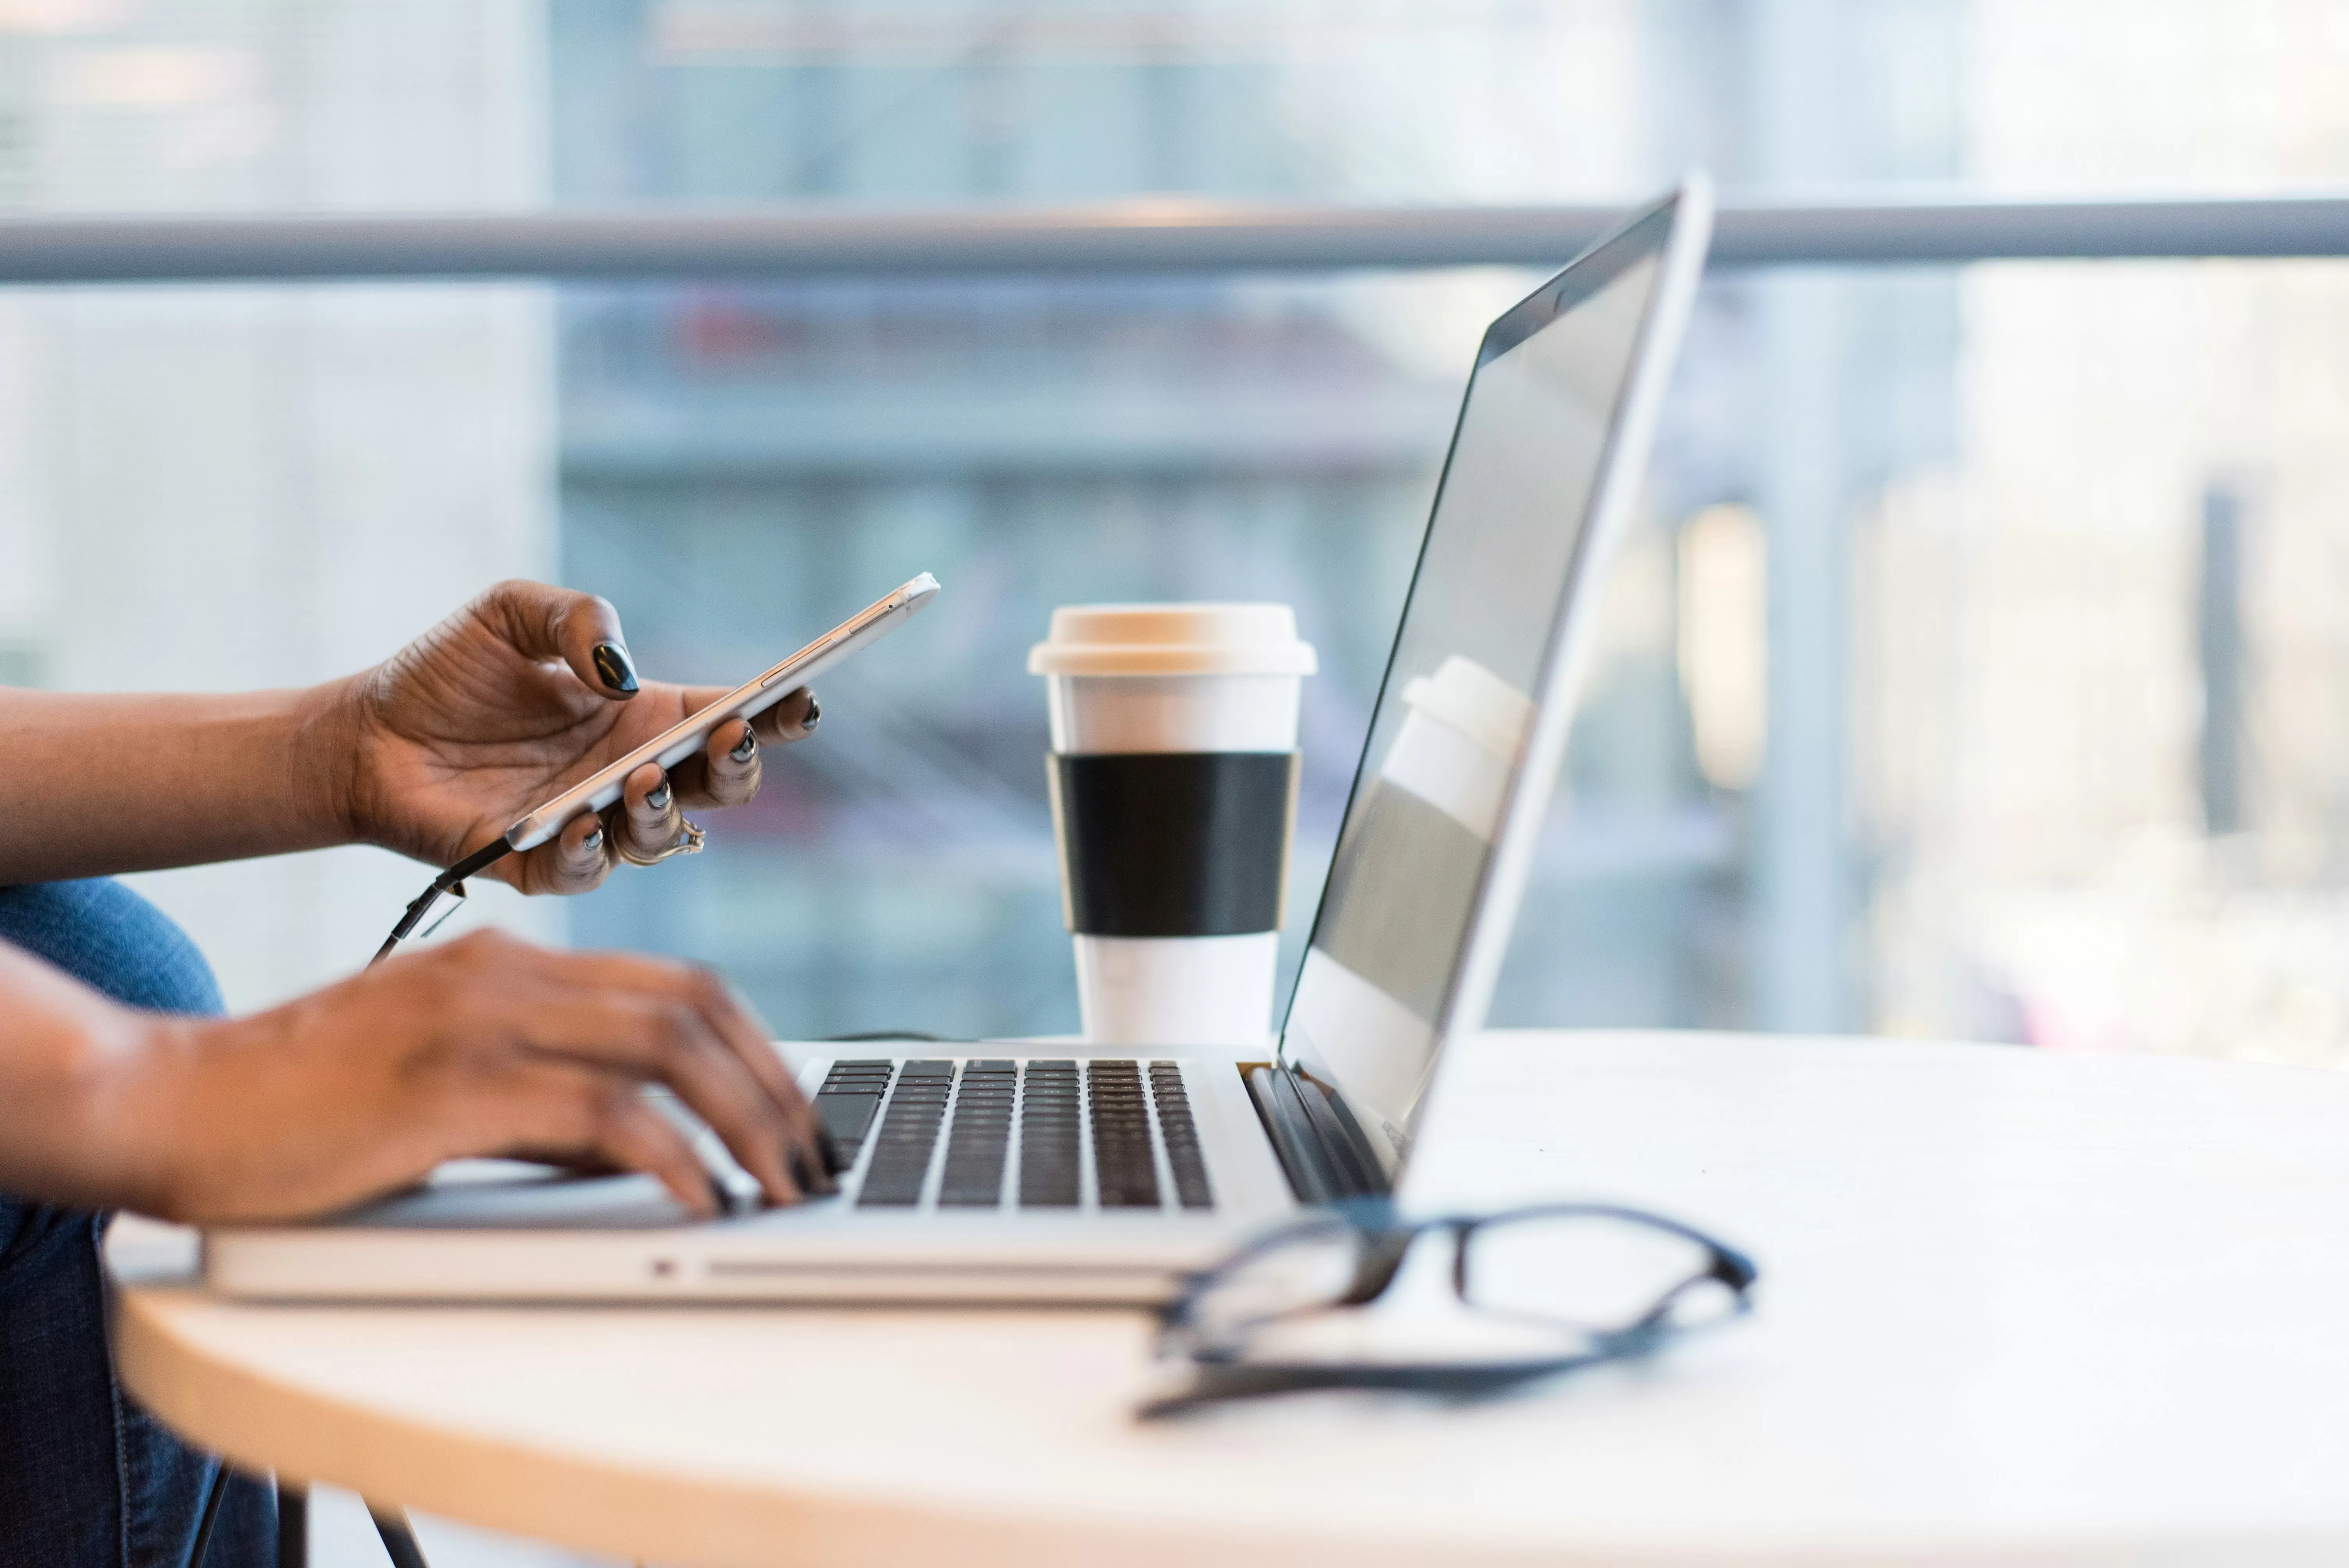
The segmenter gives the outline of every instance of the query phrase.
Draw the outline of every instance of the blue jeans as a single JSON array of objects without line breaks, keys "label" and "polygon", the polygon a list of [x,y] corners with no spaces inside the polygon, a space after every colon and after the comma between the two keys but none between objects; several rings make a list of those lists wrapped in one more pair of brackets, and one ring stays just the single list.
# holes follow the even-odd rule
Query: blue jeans
[{"label": "blue jeans", "polygon": [[[0,1196],[0,1568],[188,1568],[202,1507],[222,1461],[186,1445],[131,1400],[115,1376],[108,1341],[106,1295],[99,1249],[106,1217]],[[128,1005],[163,1011],[213,1014],[222,1010],[219,991],[206,962],[178,927],[136,894],[110,881],[0,888],[0,937]],[[275,1560],[276,1522],[274,1496],[265,1482],[228,1471],[204,1568],[264,1568]]]}]

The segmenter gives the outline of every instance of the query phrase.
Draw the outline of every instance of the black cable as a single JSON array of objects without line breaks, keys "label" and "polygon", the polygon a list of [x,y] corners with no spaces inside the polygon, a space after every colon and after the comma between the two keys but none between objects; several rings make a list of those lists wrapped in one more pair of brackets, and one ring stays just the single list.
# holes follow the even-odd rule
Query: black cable
[{"label": "black cable", "polygon": [[202,1568],[213,1533],[228,1476],[228,1467],[225,1460],[218,1460],[209,1482],[189,1563],[189,1568]]},{"label": "black cable", "polygon": [[403,1511],[396,1509],[378,1510],[374,1504],[368,1504],[369,1515],[394,1568],[429,1568]]},{"label": "black cable", "polygon": [[463,897],[463,882],[504,857],[512,848],[502,836],[440,873],[416,900],[412,901],[368,965],[382,962],[401,941],[412,934],[425,914],[445,893]]},{"label": "black cable", "polygon": [[288,1481],[280,1474],[275,1482],[278,1520],[278,1544],[276,1568],[307,1568],[308,1557],[308,1494],[306,1489]]}]

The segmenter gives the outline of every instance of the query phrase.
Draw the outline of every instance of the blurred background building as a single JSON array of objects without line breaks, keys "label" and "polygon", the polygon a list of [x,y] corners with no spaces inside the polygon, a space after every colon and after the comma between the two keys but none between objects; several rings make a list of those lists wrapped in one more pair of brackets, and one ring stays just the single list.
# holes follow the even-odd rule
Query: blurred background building
[{"label": "blurred background building", "polygon": [[[560,907],[506,900],[472,917],[707,958],[740,978],[781,1030],[1058,1031],[1076,1017],[1043,801],[1041,695],[1021,663],[1056,602],[1182,596],[1288,599],[1325,658],[1309,695],[1298,931],[1309,912],[1476,331],[1535,275],[1482,269],[1330,278],[0,290],[0,678],[66,688],[290,684],[357,668],[504,573],[551,574],[612,597],[652,675],[726,681],[919,568],[948,583],[938,612],[828,683],[820,738],[772,758],[761,803],[713,823],[713,852]],[[2206,262],[1722,273],[1709,282],[1636,542],[1611,587],[1607,644],[1497,1008],[1502,1021],[1854,1029],[2337,1062],[2349,1048],[2349,268]],[[2349,4],[1982,0],[0,0],[0,209],[16,211],[499,209],[624,203],[1633,201],[1702,161],[1727,191],[2261,190],[2349,176]],[[141,879],[198,933],[240,1005],[260,1005],[355,966],[413,889],[415,868],[352,850]]]}]

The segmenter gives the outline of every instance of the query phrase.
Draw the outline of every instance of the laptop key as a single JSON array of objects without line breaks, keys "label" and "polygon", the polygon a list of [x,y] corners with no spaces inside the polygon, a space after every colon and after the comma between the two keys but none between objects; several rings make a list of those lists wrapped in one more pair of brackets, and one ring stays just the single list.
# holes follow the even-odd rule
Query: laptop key
[{"label": "laptop key", "polygon": [[853,1148],[860,1144],[882,1100],[878,1093],[844,1093],[824,1090],[814,1097],[812,1106],[843,1151],[843,1157],[854,1161]]},{"label": "laptop key", "polygon": [[943,1067],[951,1072],[952,1063],[907,1063],[900,1072],[898,1090],[890,1099],[875,1135],[874,1155],[856,1200],[859,1207],[911,1207],[919,1202],[937,1137],[945,1119],[946,1097],[943,1089],[916,1080],[936,1077],[934,1071],[916,1075],[914,1068]]},{"label": "laptop key", "polygon": [[857,1061],[833,1062],[812,1103],[839,1150],[843,1168],[853,1168],[894,1073],[894,1066],[887,1061]]},{"label": "laptop key", "polygon": [[991,1069],[988,1063],[973,1063],[966,1066],[955,1108],[938,1200],[940,1206],[994,1207],[999,1203],[1011,1125],[1010,1075]]},{"label": "laptop key", "polygon": [[1171,1062],[1153,1062],[1150,1070],[1151,1089],[1179,1204],[1185,1209],[1213,1209],[1214,1203],[1201,1144],[1178,1066]]},{"label": "laptop key", "polygon": [[1020,1143],[1018,1179],[1018,1201],[1022,1208],[1074,1208],[1081,1198],[1079,1098],[1074,1061],[1042,1060],[1028,1063],[1019,1107]]},{"label": "laptop key", "polygon": [[1136,1063],[1131,1061],[1107,1060],[1087,1063],[1086,1078],[1090,1094],[1098,1196],[1102,1207],[1159,1207],[1161,1202],[1146,1106]]}]

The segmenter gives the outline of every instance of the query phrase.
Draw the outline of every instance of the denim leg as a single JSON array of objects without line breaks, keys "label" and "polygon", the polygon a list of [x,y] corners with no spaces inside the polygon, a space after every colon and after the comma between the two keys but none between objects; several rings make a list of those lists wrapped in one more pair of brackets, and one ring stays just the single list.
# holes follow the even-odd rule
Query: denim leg
[{"label": "denim leg", "polygon": [[[222,1461],[184,1444],[122,1392],[110,1366],[100,1244],[105,1218],[0,1196],[0,1568],[187,1568],[202,1504]],[[182,932],[145,901],[112,881],[92,881],[0,889],[0,936],[122,1002],[165,1012],[218,1013],[222,1003],[209,966]],[[264,1568],[275,1559],[275,1504],[267,1484],[231,1471],[226,1478],[205,1568]]]}]

